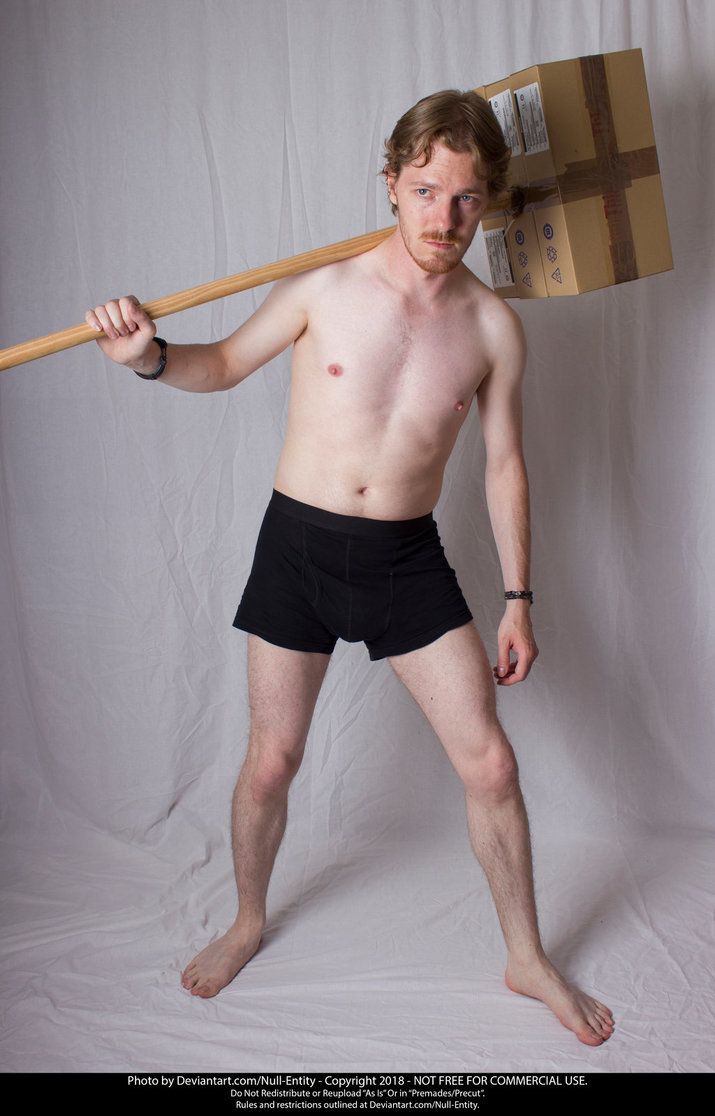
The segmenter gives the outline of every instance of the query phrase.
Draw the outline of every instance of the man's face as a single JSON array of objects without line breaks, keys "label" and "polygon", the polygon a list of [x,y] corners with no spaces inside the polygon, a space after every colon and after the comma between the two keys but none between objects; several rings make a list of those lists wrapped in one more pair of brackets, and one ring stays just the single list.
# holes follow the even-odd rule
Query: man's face
[{"label": "man's face", "polygon": [[398,208],[398,222],[405,246],[412,259],[425,271],[437,274],[449,272],[459,264],[470,244],[489,201],[486,179],[476,177],[471,153],[455,153],[439,141],[434,141],[431,161],[422,168],[411,163],[403,167],[397,179],[391,175],[387,176],[389,198]]}]

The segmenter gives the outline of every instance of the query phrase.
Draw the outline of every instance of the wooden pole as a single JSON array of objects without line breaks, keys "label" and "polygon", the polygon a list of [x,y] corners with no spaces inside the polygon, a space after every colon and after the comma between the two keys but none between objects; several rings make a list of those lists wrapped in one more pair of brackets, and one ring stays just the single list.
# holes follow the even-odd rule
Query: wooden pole
[{"label": "wooden pole", "polygon": [[[391,226],[382,229],[293,256],[280,261],[216,280],[142,304],[144,311],[154,320],[211,301],[294,274],[363,253],[376,246],[392,234],[397,226]],[[5,370],[35,359],[76,346],[105,335],[103,331],[96,331],[85,322],[64,330],[15,345],[0,351],[0,370]]]}]

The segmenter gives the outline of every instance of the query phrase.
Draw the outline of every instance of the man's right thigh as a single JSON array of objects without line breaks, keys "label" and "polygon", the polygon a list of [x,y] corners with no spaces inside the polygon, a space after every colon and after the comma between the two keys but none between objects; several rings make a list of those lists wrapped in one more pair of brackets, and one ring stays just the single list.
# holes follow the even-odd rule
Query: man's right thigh
[{"label": "man's right thigh", "polygon": [[248,638],[248,687],[252,743],[259,748],[267,747],[290,753],[298,757],[302,754],[323,680],[331,658],[331,654],[291,650],[271,643],[250,632]]}]

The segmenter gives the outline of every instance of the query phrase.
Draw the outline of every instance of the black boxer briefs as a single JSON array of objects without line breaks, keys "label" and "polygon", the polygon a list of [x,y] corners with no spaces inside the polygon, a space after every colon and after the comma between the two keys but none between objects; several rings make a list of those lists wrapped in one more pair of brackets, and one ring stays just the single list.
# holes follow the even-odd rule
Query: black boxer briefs
[{"label": "black boxer briefs", "polygon": [[296,500],[274,489],[259,532],[251,571],[232,625],[288,649],[332,654],[338,638],[351,642],[365,642],[371,661],[404,653],[429,644],[448,631],[473,620],[453,569],[448,563],[432,512],[409,520],[381,520],[340,514]]}]

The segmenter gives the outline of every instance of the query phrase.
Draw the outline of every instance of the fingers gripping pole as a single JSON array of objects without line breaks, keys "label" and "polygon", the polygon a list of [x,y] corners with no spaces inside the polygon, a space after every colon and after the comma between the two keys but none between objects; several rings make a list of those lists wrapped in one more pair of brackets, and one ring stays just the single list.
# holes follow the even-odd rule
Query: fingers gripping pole
[{"label": "fingers gripping pole", "polygon": [[[216,280],[142,304],[142,308],[153,320],[294,274],[363,253],[376,246],[394,232],[396,226],[392,226],[290,257],[274,263],[242,272],[222,279]],[[85,323],[0,350],[0,370],[5,370],[23,363],[73,347],[106,335]]]}]

